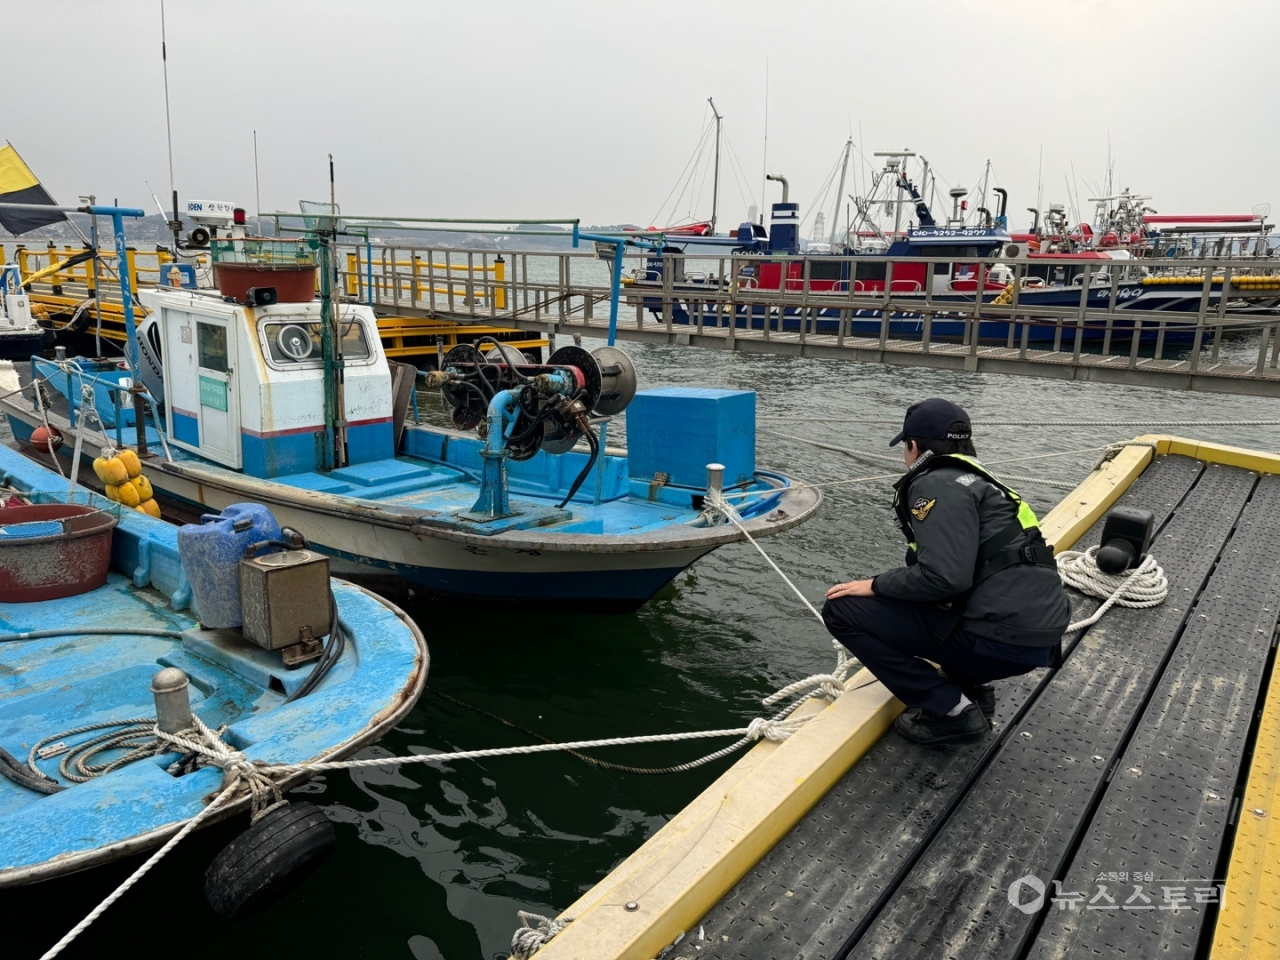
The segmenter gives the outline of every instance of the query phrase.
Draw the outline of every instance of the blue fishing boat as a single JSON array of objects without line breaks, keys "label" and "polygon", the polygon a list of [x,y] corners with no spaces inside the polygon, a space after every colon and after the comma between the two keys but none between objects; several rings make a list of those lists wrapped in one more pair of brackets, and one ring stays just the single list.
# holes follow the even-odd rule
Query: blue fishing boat
[{"label": "blue fishing boat", "polygon": [[[199,719],[247,758],[291,763],[342,758],[375,741],[411,709],[424,687],[429,656],[420,630],[394,606],[352,584],[332,580],[333,618],[320,656],[290,670],[287,652],[262,645],[291,614],[282,603],[299,590],[298,581],[261,595],[242,571],[243,600],[268,598],[258,609],[242,601],[240,628],[213,628],[228,612],[220,607],[216,572],[201,565],[209,550],[188,550],[179,537],[194,537],[197,544],[223,543],[216,528],[224,525],[242,539],[276,532],[268,514],[255,506],[186,532],[79,487],[68,494],[68,482],[5,447],[0,451],[0,635],[0,888],[43,880],[104,863],[159,845],[202,810],[223,781],[223,771],[159,747],[153,733],[185,708],[177,727]],[[261,557],[263,576],[317,574],[305,550],[279,550]],[[243,811],[251,801],[246,794],[209,815],[208,822]],[[295,802],[274,817],[301,815]],[[96,574],[81,565],[96,559],[102,563]]]},{"label": "blue fishing boat", "polygon": [[[812,517],[822,494],[756,467],[755,396],[751,391],[672,387],[639,391],[627,354],[611,346],[592,351],[566,345],[537,365],[496,341],[457,346],[429,376],[387,360],[370,307],[340,301],[328,291],[329,269],[320,269],[321,297],[313,298],[317,265],[327,263],[329,246],[315,236],[297,241],[234,239],[215,243],[213,254],[221,287],[212,291],[163,286],[140,294],[149,314],[137,334],[131,363],[33,360],[19,371],[33,388],[0,401],[16,438],[28,456],[61,459],[65,470],[131,443],[139,447],[144,478],[168,518],[187,519],[244,500],[267,504],[281,523],[306,531],[312,545],[332,558],[335,571],[383,585],[389,575],[441,595],[635,609],[696,559],[727,543],[778,534]],[[417,386],[440,391],[456,430],[416,423]],[[626,411],[627,452],[607,447],[608,422]],[[40,429],[54,432],[61,444],[30,443]],[[289,270],[308,273],[302,284],[277,279]]]}]

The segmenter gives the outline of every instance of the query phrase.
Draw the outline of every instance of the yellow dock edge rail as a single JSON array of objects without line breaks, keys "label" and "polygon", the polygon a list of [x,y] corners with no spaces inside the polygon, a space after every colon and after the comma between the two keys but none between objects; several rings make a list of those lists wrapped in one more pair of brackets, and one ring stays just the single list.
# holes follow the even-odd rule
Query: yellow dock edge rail
[{"label": "yellow dock edge rail", "polygon": [[[575,920],[537,953],[537,960],[650,960],[682,932],[690,931],[880,738],[903,707],[887,690],[862,670],[845,684],[847,692],[831,704],[811,700],[800,712],[814,717],[790,738],[780,743],[761,741],[644,844],[561,914]],[[1070,548],[1109,509],[1158,454],[1182,455],[1268,473],[1280,473],[1280,455],[1161,435],[1140,436],[1095,470],[1043,518],[1041,526],[1048,542],[1058,551]],[[1280,828],[1271,829],[1272,817],[1241,825],[1228,884],[1228,906],[1219,922],[1219,935],[1232,918],[1231,888],[1244,842],[1266,875],[1265,897],[1253,897],[1249,922],[1273,935],[1280,927]],[[1280,688],[1268,701],[1271,730],[1269,766],[1263,774],[1262,736],[1251,774],[1246,810],[1256,804],[1280,813],[1280,703]],[[1216,944],[1212,960],[1242,960],[1245,954],[1219,952]],[[1250,960],[1278,956],[1274,946],[1249,955]],[[1264,830],[1267,847],[1251,837]]]},{"label": "yellow dock edge rail", "polygon": [[[1280,679],[1274,667],[1264,693],[1263,706],[1232,847],[1221,906],[1214,933],[1209,960],[1273,960],[1280,955],[1280,824],[1276,823],[1280,813]],[[1210,444],[1192,444],[1188,441],[1172,441],[1171,451],[1267,473],[1280,473],[1280,456]],[[1189,443],[1196,451],[1177,449],[1178,443]]]}]

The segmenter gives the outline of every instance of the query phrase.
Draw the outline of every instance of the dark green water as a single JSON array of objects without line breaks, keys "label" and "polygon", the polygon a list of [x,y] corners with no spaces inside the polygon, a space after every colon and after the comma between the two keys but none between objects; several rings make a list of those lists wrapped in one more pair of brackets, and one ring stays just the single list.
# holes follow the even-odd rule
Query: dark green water
[{"label": "dark green water", "polygon": [[[244,823],[224,824],[189,838],[63,955],[83,958],[124,951],[135,957],[401,957],[422,960],[485,960],[505,956],[518,908],[552,914],[566,907],[715,778],[731,759],[680,776],[646,777],[604,771],[569,756],[548,755],[327,777],[302,788],[338,825],[338,853],[286,900],[254,920],[232,924],[216,918],[203,903],[203,868]],[[486,711],[551,739],[580,739],[742,725],[758,713],[760,696],[833,663],[829,638],[749,545],[734,545],[705,558],[636,614],[617,616],[518,611],[419,600],[405,605],[426,634],[432,657],[428,691],[408,719],[368,756],[531,743],[530,737],[477,711]],[[898,417],[910,401],[943,394],[964,405],[975,419],[1275,419],[1275,402],[770,357],[729,356],[686,348],[624,345],[637,361],[643,386],[690,383],[755,389],[761,417],[794,417],[795,422],[761,421],[759,465],[814,482],[893,472],[895,467],[805,445],[796,436],[885,453],[891,425],[817,424],[813,419]],[[831,582],[874,573],[900,560],[900,536],[890,523],[886,482],[832,487],[818,519],[764,545],[815,602]],[[6,937],[0,958],[38,956],[137,866],[138,860],[0,895]],[[1097,446],[1145,430],[989,427],[978,425],[976,443],[987,461]],[[627,763],[661,765],[691,759],[717,743],[618,749],[600,755]],[[1006,472],[1077,481],[1089,470],[1096,453],[1009,465]],[[1218,427],[1167,431],[1269,449],[1280,447],[1280,429]],[[1065,490],[1015,483],[1042,514]],[[1224,348],[1247,359],[1255,349],[1247,341]],[[616,426],[609,442],[625,440]]]}]

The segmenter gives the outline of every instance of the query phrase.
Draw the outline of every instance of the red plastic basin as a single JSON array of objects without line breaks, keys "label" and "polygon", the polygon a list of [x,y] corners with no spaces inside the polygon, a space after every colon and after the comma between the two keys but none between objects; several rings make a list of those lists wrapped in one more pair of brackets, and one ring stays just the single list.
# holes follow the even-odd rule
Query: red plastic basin
[{"label": "red plastic basin", "polygon": [[53,528],[49,533],[34,527],[43,535],[29,536],[11,536],[0,532],[0,602],[32,602],[76,595],[91,591],[105,584],[109,568],[113,531],[119,519],[98,508],[73,504],[46,504],[0,507],[0,527],[21,524],[54,521]]}]

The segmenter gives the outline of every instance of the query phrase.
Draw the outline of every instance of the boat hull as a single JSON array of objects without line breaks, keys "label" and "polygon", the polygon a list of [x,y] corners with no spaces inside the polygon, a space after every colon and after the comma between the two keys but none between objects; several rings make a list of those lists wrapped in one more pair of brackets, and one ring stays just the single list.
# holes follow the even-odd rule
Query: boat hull
[{"label": "boat hull", "polygon": [[332,553],[334,572],[380,591],[393,593],[406,588],[425,591],[436,596],[455,599],[480,599],[516,603],[522,607],[574,605],[576,609],[604,612],[627,612],[637,609],[708,550],[682,552],[676,557],[663,558],[672,565],[643,568],[626,561],[615,569],[603,569],[594,561],[586,565],[557,564],[557,569],[516,572],[472,571],[405,564],[374,565],[341,552]]},{"label": "boat hull", "polygon": [[[335,573],[382,586],[392,575],[413,587],[445,596],[622,611],[638,608],[690,564],[721,545],[743,539],[734,527],[696,528],[680,524],[645,536],[543,533],[535,529],[486,537],[459,532],[456,525],[433,524],[430,517],[388,510],[377,504],[295,488],[218,468],[156,460],[147,461],[144,470],[167,515],[189,520],[245,500],[266,504],[281,524],[301,530],[314,548],[335,558]],[[767,536],[793,527],[812,516],[822,498],[816,490],[785,490],[777,515],[747,521],[754,536]],[[33,412],[4,405],[16,440],[27,441],[38,422]],[[65,436],[59,456],[66,462],[76,434],[61,418],[50,417]],[[83,457],[90,459],[101,452],[91,433],[85,433]],[[40,463],[49,458],[24,442],[21,452]],[[92,485],[94,478],[83,468],[82,480]]]},{"label": "boat hull", "polygon": [[27,359],[43,350],[52,339],[52,334],[43,330],[32,332],[0,333],[0,360],[23,360]]},{"label": "boat hull", "polygon": [[[821,304],[821,294],[811,294],[813,305],[805,308],[762,304],[736,304],[733,314],[716,312],[717,302],[703,299],[699,291],[677,286],[672,299],[672,321],[683,326],[701,323],[703,328],[768,329],[772,332],[799,332],[803,322],[808,333],[874,338],[882,333],[883,312],[875,309],[846,310]],[[1194,311],[1198,308],[1199,296],[1176,291],[1148,290],[1138,285],[1128,285],[1123,289],[1131,295],[1118,301],[1118,309],[1135,316],[1114,320],[1109,335],[1113,342],[1128,342],[1136,336],[1140,342],[1190,343],[1195,335]],[[1021,342],[1023,335],[1033,344],[1052,343],[1060,337],[1063,344],[1073,345],[1078,330],[1069,321],[1060,328],[1052,321],[1034,321],[1036,307],[1059,310],[1079,308],[1080,289],[1023,290],[1018,309],[1026,309],[1030,323],[987,318],[978,321],[979,342],[996,343]],[[929,327],[929,339],[940,342],[965,342],[971,335],[973,320],[961,314],[973,311],[973,296],[936,295],[929,302],[936,309]],[[888,337],[904,340],[922,340],[925,330],[925,313],[914,310],[896,310],[889,313]],[[661,318],[662,301],[636,283],[630,299]],[[1079,329],[1080,341],[1101,343],[1108,335],[1106,325],[1091,320]],[[1106,310],[1110,299],[1110,288],[1090,290],[1088,309]],[[925,301],[922,295],[894,293],[896,304]]]}]

